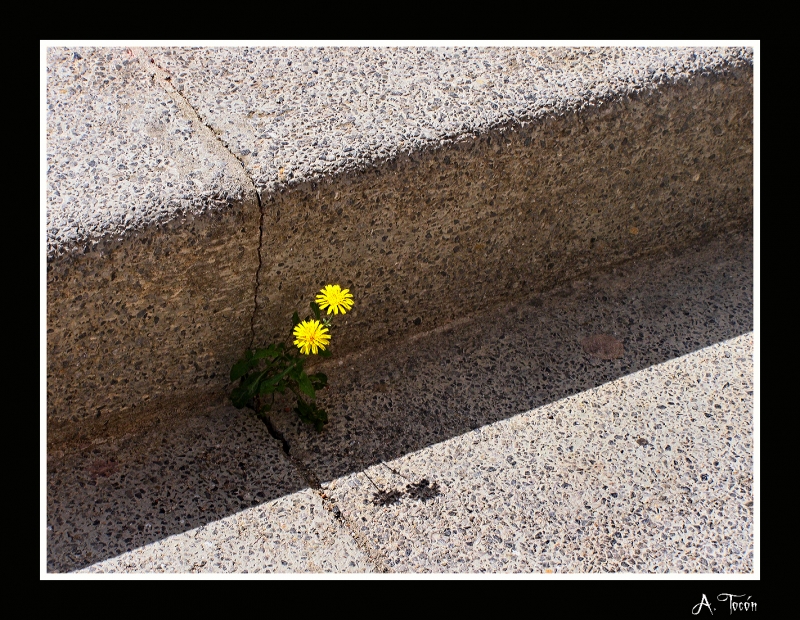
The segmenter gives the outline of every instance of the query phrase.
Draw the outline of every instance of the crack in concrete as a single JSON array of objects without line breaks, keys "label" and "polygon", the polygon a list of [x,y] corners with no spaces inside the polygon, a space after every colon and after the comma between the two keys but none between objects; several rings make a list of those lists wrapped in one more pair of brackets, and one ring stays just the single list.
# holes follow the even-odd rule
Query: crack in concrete
[{"label": "crack in concrete", "polygon": [[317,494],[326,510],[331,513],[338,524],[348,532],[361,550],[369,559],[377,570],[383,573],[392,572],[384,558],[380,557],[379,552],[370,546],[344,516],[336,504],[325,492],[315,475],[305,463],[291,454],[291,445],[285,437],[274,425],[270,416],[257,416],[262,420],[272,438],[280,442],[285,456],[310,488]]},{"label": "crack in concrete", "polygon": [[160,66],[148,52],[146,48],[129,48],[129,52],[147,69],[151,72],[152,77],[157,78],[164,90],[174,98],[178,106],[184,114],[206,130],[207,138],[216,146],[218,151],[225,154],[228,159],[233,158],[241,172],[241,179],[247,187],[246,189],[254,194],[259,210],[259,234],[257,255],[258,261],[255,277],[254,297],[253,301],[254,307],[250,320],[251,339],[248,348],[252,348],[255,341],[255,322],[258,310],[258,298],[260,287],[260,278],[263,265],[262,251],[263,247],[264,211],[260,193],[256,187],[254,180],[248,174],[244,163],[219,136],[209,124],[202,119],[198,111],[192,106],[188,100],[172,83],[172,76],[167,70]]},{"label": "crack in concrete", "polygon": [[[180,110],[204,129],[210,138],[227,157],[231,157],[239,164],[245,184],[254,193],[259,211],[258,265],[255,276],[254,299],[254,308],[250,320],[250,328],[251,336],[249,348],[253,347],[255,340],[255,321],[258,309],[258,296],[261,282],[260,278],[263,265],[263,236],[265,215],[260,193],[257,189],[254,182],[247,173],[244,163],[199,115],[186,98],[172,83],[172,76],[168,71],[158,65],[145,48],[136,48],[132,53],[143,66],[151,71],[151,76],[157,79],[166,92],[173,96]],[[356,529],[345,518],[336,504],[324,491],[315,475],[306,464],[291,454],[291,446],[286,438],[274,425],[269,416],[257,416],[263,421],[271,437],[280,442],[286,457],[304,481],[320,498],[324,508],[332,514],[337,523],[349,533],[358,546],[374,565],[377,570],[384,573],[392,572],[383,558],[358,533]]]},{"label": "crack in concrete", "polygon": [[253,298],[254,308],[250,320],[251,339],[248,348],[252,350],[255,340],[255,322],[258,310],[258,296],[260,288],[260,279],[263,263],[262,255],[263,243],[264,221],[264,209],[262,205],[260,193],[256,190],[256,197],[259,209],[259,235],[257,255],[258,257],[258,265],[255,276],[254,299]]}]

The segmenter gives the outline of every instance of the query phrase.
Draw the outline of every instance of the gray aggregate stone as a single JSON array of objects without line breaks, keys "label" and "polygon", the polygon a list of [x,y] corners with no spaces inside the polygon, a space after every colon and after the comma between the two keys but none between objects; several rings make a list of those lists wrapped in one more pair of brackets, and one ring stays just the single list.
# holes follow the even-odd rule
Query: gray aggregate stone
[{"label": "gray aggregate stone", "polygon": [[49,455],[47,478],[47,571],[54,573],[81,571],[94,572],[340,572],[373,570],[370,563],[285,456],[279,445],[256,418],[226,404],[193,415],[162,419],[146,434],[87,443],[75,454]]},{"label": "gray aggregate stone", "polygon": [[[323,402],[333,415],[325,433],[319,437],[280,409],[273,419],[296,455],[320,479],[336,506],[309,490],[262,427],[230,408],[217,418],[178,422],[156,464],[127,436],[76,438],[77,453],[48,456],[48,570],[133,571],[458,572],[753,572],[752,420],[752,236],[723,233],[711,226],[715,241],[660,262],[638,259],[605,274],[589,273],[533,297],[521,286],[519,300],[429,332],[426,326],[387,353],[375,347],[321,364],[331,382]],[[156,226],[166,231],[146,267],[159,273],[159,251],[170,246],[169,224],[189,232],[192,245],[213,229],[191,219],[252,201],[218,237],[240,231],[242,273],[230,278],[231,250],[217,240],[203,279],[171,260],[170,265],[201,283],[187,289],[136,277],[125,296],[142,302],[129,310],[131,342],[106,338],[115,364],[129,367],[133,350],[158,362],[145,370],[165,392],[182,385],[184,366],[194,362],[201,382],[212,383],[248,336],[222,351],[208,335],[231,340],[221,326],[248,316],[255,296],[259,334],[271,329],[270,289],[240,286],[255,273],[258,217],[252,196],[296,187],[311,198],[315,182],[467,139],[491,129],[604,106],[622,93],[642,93],[701,74],[715,77],[753,63],[751,48],[255,48],[244,50],[177,48],[76,48],[47,49],[47,251],[49,261]],[[78,369],[83,344],[104,334],[93,319],[118,320],[109,299],[98,316],[90,316],[78,294],[68,311],[81,319],[54,346],[76,349],[57,366],[70,390],[95,380],[93,360]],[[183,338],[184,325],[158,318],[165,301],[182,304],[176,317],[191,316],[206,350]],[[733,126],[747,126],[747,115],[713,127],[699,126],[725,151]],[[64,420],[109,413],[106,406],[69,411],[81,394],[71,392],[58,409]],[[238,283],[226,294],[242,306],[196,294],[215,278]],[[599,335],[623,344],[608,360],[582,344]],[[130,391],[149,399],[150,389],[139,376],[110,404],[131,403]],[[679,210],[703,214],[682,197],[669,211],[656,199],[651,213],[674,218]],[[97,250],[104,286],[121,286],[114,268]],[[645,227],[618,220],[626,239],[645,239]],[[147,517],[155,501],[174,508],[157,524]],[[206,503],[197,492],[212,474],[222,477]],[[724,211],[737,187],[727,184],[713,207]],[[168,327],[184,349],[159,349]],[[283,227],[303,217],[287,199]],[[744,143],[730,160],[738,166],[749,157]],[[138,334],[134,318],[161,326]],[[536,466],[539,487],[520,472]],[[157,365],[177,360],[174,377]],[[241,480],[241,471],[258,471],[261,478]],[[191,259],[201,249],[187,246],[180,251]],[[376,285],[371,310],[382,308]],[[99,382],[120,376],[99,370]],[[683,219],[688,231],[705,224]],[[87,280],[85,272],[74,272],[73,283]],[[447,236],[454,256],[463,249]],[[220,445],[236,446],[223,459]],[[665,175],[660,192],[673,191]],[[112,357],[97,348],[102,364]],[[313,519],[298,506],[314,507]]]},{"label": "gray aggregate stone", "polygon": [[354,540],[335,520],[314,491],[306,490],[283,497],[189,531],[181,533],[84,568],[79,573],[357,573],[372,573],[374,568],[365,554],[359,549]]},{"label": "gray aggregate stone", "polygon": [[[611,272],[557,289],[548,297],[526,299],[397,346],[326,363],[330,392],[320,397],[332,420],[321,435],[299,422],[292,411],[278,411],[273,419],[296,454],[315,473],[352,528],[365,538],[387,571],[493,573],[513,572],[752,573],[754,569],[753,514],[753,357],[752,236],[730,235],[676,256],[621,266]],[[592,333],[612,334],[625,344],[623,358],[603,359],[587,353],[580,342]]]},{"label": "gray aggregate stone", "polygon": [[[298,423],[292,412],[277,411],[272,421],[291,447],[292,464],[248,413],[224,407],[193,420],[175,421],[173,432],[155,427],[153,437],[165,436],[163,457],[144,457],[148,439],[93,444],[49,471],[48,551],[54,571],[70,565],[82,574],[147,572],[510,573],[753,574],[755,567],[754,528],[754,412],[752,236],[729,235],[675,256],[636,262],[553,291],[549,297],[523,299],[393,348],[389,357],[373,353],[329,362],[330,392],[321,397],[332,418],[322,435]],[[129,536],[154,499],[175,507],[188,523],[159,536],[133,535],[132,548],[116,555],[100,545]],[[624,345],[623,358],[604,359],[586,351],[580,342],[590,333],[614,334]],[[200,520],[187,508],[213,475],[220,479],[210,512]],[[316,492],[304,487],[296,463],[322,484]],[[250,497],[258,488],[268,490],[264,498]],[[245,482],[242,471],[256,472]]]},{"label": "gray aggregate stone", "polygon": [[169,95],[155,82],[131,48],[97,47],[47,47],[47,253],[50,260],[104,238],[117,238],[150,225],[161,224],[191,214],[199,214],[242,197],[248,182],[242,171],[215,140],[210,140],[181,100]]},{"label": "gray aggregate stone", "polygon": [[[748,333],[448,440],[387,463],[332,481],[327,487],[348,521],[357,524],[393,571],[418,573],[439,572],[482,573],[752,573],[754,569],[753,456],[752,362],[753,334]],[[409,482],[424,479],[437,490],[421,501],[407,492],[394,502],[375,504],[375,489],[409,489]],[[657,402],[670,402],[668,410],[658,410]],[[712,378],[706,377],[709,368],[716,369]],[[728,356],[741,361],[731,366]]]},{"label": "gray aggregate stone", "polygon": [[[65,48],[49,49],[48,178],[53,186],[48,203],[48,234],[52,234],[48,241],[47,316],[48,445],[70,444],[83,436],[123,432],[175,407],[194,408],[225,397],[227,373],[245,347],[271,339],[314,290],[330,280],[357,290],[362,301],[345,321],[339,340],[355,351],[375,342],[401,339],[455,319],[453,297],[472,312],[523,290],[542,292],[588,272],[666,248],[679,249],[726,231],[746,228],[752,219],[752,49],[714,49],[667,89],[651,81],[638,91],[618,83],[599,104],[575,109],[581,91],[562,85],[554,109],[529,100],[529,117],[508,116],[491,129],[469,130],[492,106],[469,103],[484,91],[464,91],[464,105],[443,115],[443,122],[458,121],[453,140],[434,125],[432,144],[419,142],[417,116],[384,120],[392,106],[410,106],[406,80],[431,74],[418,88],[442,89],[434,78],[455,79],[471,50],[441,55],[424,48],[347,48],[317,73],[352,70],[335,62],[351,53],[375,68],[376,76],[365,78],[366,95],[384,97],[371,125],[362,123],[358,106],[330,117],[331,104],[288,93],[319,76],[277,71],[284,103],[307,109],[268,117],[212,116],[211,107],[226,93],[233,97],[222,109],[270,102],[260,95],[271,58],[264,48],[172,49],[164,60],[142,48],[93,48],[77,59]],[[593,51],[546,48],[490,48],[474,52],[488,63],[511,54],[487,101],[499,105],[546,83],[538,80],[539,65],[602,86],[604,69],[625,66],[626,52],[608,48]],[[104,175],[91,185],[85,172],[69,170],[74,155],[92,171],[105,159],[152,172],[138,176],[128,198],[115,193],[126,184]],[[305,177],[289,178],[290,168],[279,162],[277,187],[255,167],[270,149],[302,163]],[[365,168],[340,175],[322,155],[357,153]],[[112,196],[115,215],[109,220],[91,206],[98,196]],[[93,98],[111,97],[124,103],[106,110],[88,109]],[[73,149],[63,128],[80,128],[81,149]],[[102,80],[114,68],[134,85]],[[163,122],[146,107],[163,103],[168,113]],[[384,80],[398,82],[398,95],[386,95]],[[303,124],[318,118],[325,122],[306,135]],[[286,139],[279,133],[290,123],[298,131]],[[574,76],[561,66],[580,59]],[[160,131],[158,122],[180,130],[178,134]],[[686,47],[666,54],[677,63]],[[657,48],[648,48],[634,57],[663,53]],[[412,105],[421,107],[437,100],[424,97]],[[412,151],[395,149],[398,136]],[[260,62],[239,61],[258,52]],[[362,148],[343,150],[363,138]],[[208,176],[220,175],[216,190]],[[369,54],[388,59],[384,67]],[[500,92],[517,84],[516,94]]]},{"label": "gray aggregate stone", "polygon": [[[158,222],[169,221],[187,209],[196,214],[241,195],[250,183],[231,159],[236,157],[258,190],[269,190],[371,165],[386,158],[446,144],[509,122],[524,122],[602,105],[608,97],[640,92],[697,75],[711,75],[752,63],[753,49],[738,47],[605,47],[567,48],[539,47],[350,47],[144,47],[47,47],[47,164],[47,245],[50,258],[104,236],[114,236]],[[645,71],[650,66],[662,69],[659,73]],[[170,97],[163,87],[178,91]]]},{"label": "gray aggregate stone", "polygon": [[[463,315],[448,326],[416,335],[400,345],[376,346],[353,355],[325,360],[314,367],[328,374],[328,387],[320,393],[320,404],[330,412],[331,420],[323,434],[300,422],[293,411],[277,407],[273,420],[320,480],[329,480],[399,456],[480,427],[595,387],[753,330],[752,236],[733,234],[675,256],[633,261],[604,273],[571,282],[541,296],[520,295],[520,300],[479,313]],[[582,343],[593,334],[605,334],[623,342],[624,356],[607,360],[588,354]]]}]

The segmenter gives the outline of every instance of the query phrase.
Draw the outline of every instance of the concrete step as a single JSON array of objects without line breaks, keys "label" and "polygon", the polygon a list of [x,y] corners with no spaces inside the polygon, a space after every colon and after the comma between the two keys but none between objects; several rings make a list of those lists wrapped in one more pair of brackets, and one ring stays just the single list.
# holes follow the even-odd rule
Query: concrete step
[{"label": "concrete step", "polygon": [[[459,320],[382,347],[377,346],[324,361],[330,387],[319,396],[332,418],[320,435],[279,407],[271,417],[272,433],[250,412],[219,404],[193,414],[164,415],[143,435],[99,437],[64,453],[48,453],[46,563],[47,571],[91,573],[516,573],[759,574],[759,558],[754,522],[758,512],[755,483],[753,236],[734,232],[682,251],[633,261],[557,287],[545,295],[523,294],[505,305],[461,313]],[[601,334],[611,346],[592,347]]]},{"label": "concrete step", "polygon": [[733,231],[753,229],[753,48],[360,48],[47,48],[47,440],[49,453],[75,454],[87,443],[146,433],[160,420],[226,400],[229,369],[246,347],[271,341],[324,283],[338,282],[352,290],[358,302],[340,328],[332,350],[338,358],[384,343],[400,343],[488,306],[540,294],[627,261],[686,248]]}]

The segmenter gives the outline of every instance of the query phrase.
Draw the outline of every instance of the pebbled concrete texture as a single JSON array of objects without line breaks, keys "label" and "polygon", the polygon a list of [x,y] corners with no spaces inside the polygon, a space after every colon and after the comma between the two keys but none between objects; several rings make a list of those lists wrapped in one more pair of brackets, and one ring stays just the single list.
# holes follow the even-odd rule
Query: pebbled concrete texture
[{"label": "pebbled concrete texture", "polygon": [[[332,418],[322,434],[303,424],[293,412],[277,406],[272,421],[290,444],[295,456],[308,464],[319,481],[329,480],[414,451],[523,412],[551,403],[715,344],[753,331],[753,235],[731,234],[680,253],[633,261],[554,289],[545,295],[520,296],[516,301],[478,313],[463,312],[459,320],[447,326],[385,347],[376,346],[350,356],[332,357],[317,367],[328,375],[328,386],[320,395],[319,404],[330,411]],[[593,353],[586,340],[599,333],[618,342],[623,354],[610,360]]]},{"label": "pebbled concrete texture", "polygon": [[[259,336],[281,337],[294,310],[308,313],[307,304],[325,283],[340,282],[359,299],[331,347],[344,354],[374,343],[406,337],[448,323],[461,314],[526,294],[541,293],[558,284],[633,258],[654,254],[666,248],[679,249],[729,230],[746,230],[752,222],[752,97],[748,78],[743,73],[731,81],[698,79],[691,87],[677,86],[660,93],[609,104],[601,109],[487,133],[454,146],[395,159],[381,169],[332,182],[312,183],[262,201],[267,209],[256,327]],[[724,133],[714,134],[720,115],[731,120]]]},{"label": "pebbled concrete texture", "polygon": [[47,370],[49,442],[76,445],[96,436],[123,436],[135,428],[145,429],[157,415],[208,403],[208,387],[226,378],[220,368],[247,346],[255,292],[260,217],[256,192],[236,161],[196,119],[186,104],[155,84],[136,58],[122,49],[77,48],[70,50],[48,48],[48,165]]},{"label": "pebbled concrete texture", "polygon": [[[324,362],[330,389],[319,401],[331,411],[331,422],[320,435],[279,407],[272,420],[296,458],[307,464],[353,531],[364,537],[387,572],[750,573],[754,571],[754,503],[753,236],[734,234],[671,256],[635,261],[553,290],[548,295],[528,297],[394,346]],[[598,333],[618,343],[610,357],[588,345]]]},{"label": "pebbled concrete texture", "polygon": [[155,81],[146,64],[130,48],[98,47],[47,47],[47,251],[50,259],[84,251],[87,242],[118,240],[134,231],[228,206],[233,202],[242,200],[250,181],[236,160],[198,120],[184,100]]},{"label": "pebbled concrete texture", "polygon": [[[383,349],[376,347],[324,362],[330,384],[319,396],[331,419],[320,435],[277,402],[271,421],[289,456],[247,410],[210,409],[204,417],[169,420],[142,440],[131,436],[124,445],[84,445],[81,461],[55,455],[48,471],[48,524],[56,524],[48,539],[48,570],[105,573],[153,572],[520,573],[752,574],[758,570],[754,523],[758,510],[755,468],[753,236],[734,233],[680,252],[633,261],[537,295],[520,298]],[[172,510],[166,516],[152,512],[162,502]],[[141,532],[148,523],[161,527],[158,533]]]},{"label": "pebbled concrete texture", "polygon": [[[618,99],[752,67],[753,49],[728,47],[603,47],[587,48],[545,47],[369,47],[273,48],[240,46],[227,48],[48,47],[47,52],[48,159],[49,166],[48,253],[56,256],[72,246],[81,250],[86,242],[148,226],[158,221],[219,207],[210,199],[240,196],[249,178],[260,191],[277,190],[341,173],[368,169],[380,161],[458,141],[516,121],[528,121],[599,108]],[[726,118],[720,117],[715,125],[723,129]]]},{"label": "pebbled concrete texture", "polygon": [[95,565],[90,571],[203,572],[318,572],[370,571],[371,566],[363,554],[306,483],[259,420],[230,406],[221,406],[189,416],[165,416],[149,433],[83,445],[77,454],[49,456],[47,480],[47,571],[68,572]]},{"label": "pebbled concrete texture", "polygon": [[366,535],[393,572],[459,572],[474,573],[537,572],[594,573],[752,573],[754,569],[753,447],[752,368],[753,337],[751,332],[457,437],[403,457],[333,481],[326,488],[354,529]]},{"label": "pebbled concrete texture", "polygon": [[88,574],[111,573],[373,573],[375,568],[365,553],[361,551],[346,529],[328,514],[320,498],[312,490],[305,490],[241,512],[226,518],[125,553],[117,557],[91,565],[77,572]]},{"label": "pebbled concrete texture", "polygon": [[734,69],[752,65],[752,49],[727,47],[445,47],[416,46],[412,47],[243,47],[229,48],[155,47],[144,50],[154,65],[166,71],[174,85],[233,153],[238,155],[259,189],[282,189],[284,180],[292,184],[370,168],[378,161],[446,144],[508,123],[510,119],[527,120],[584,111],[626,96],[688,81],[699,76],[723,75]]},{"label": "pebbled concrete texture", "polygon": [[226,397],[228,369],[252,340],[259,343],[281,334],[295,308],[304,311],[317,288],[334,280],[351,287],[358,300],[333,346],[342,354],[444,325],[457,314],[548,288],[619,262],[752,226],[752,50],[746,48],[442,49],[340,48],[214,49],[49,48],[48,52],[48,278],[48,439],[66,450],[97,436],[120,436],[152,424],[160,414]]}]

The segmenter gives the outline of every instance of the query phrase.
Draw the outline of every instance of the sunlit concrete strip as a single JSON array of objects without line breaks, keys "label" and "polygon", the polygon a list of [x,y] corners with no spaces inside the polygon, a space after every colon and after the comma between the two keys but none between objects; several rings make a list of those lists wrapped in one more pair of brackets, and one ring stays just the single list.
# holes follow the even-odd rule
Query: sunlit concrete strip
[{"label": "sunlit concrete strip", "polygon": [[398,458],[329,482],[326,491],[342,510],[343,518],[381,554],[390,570],[402,572],[512,572],[750,573],[754,572],[753,336],[750,332]]}]

